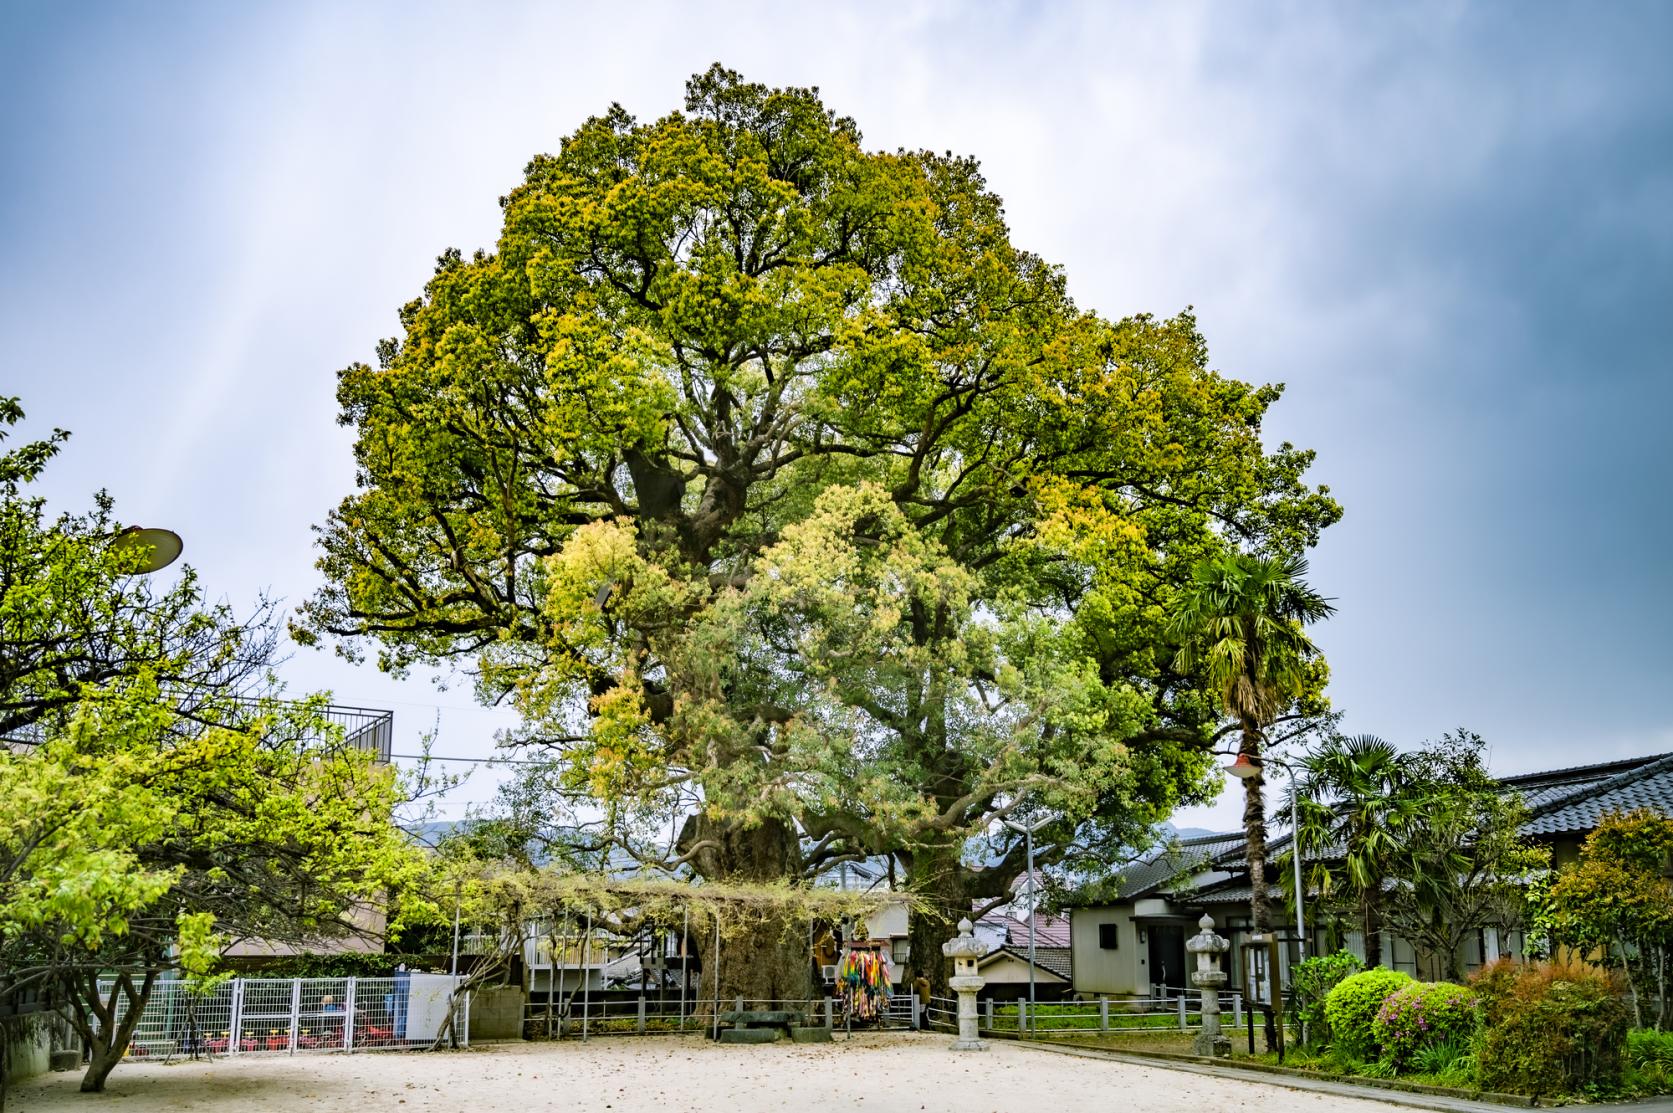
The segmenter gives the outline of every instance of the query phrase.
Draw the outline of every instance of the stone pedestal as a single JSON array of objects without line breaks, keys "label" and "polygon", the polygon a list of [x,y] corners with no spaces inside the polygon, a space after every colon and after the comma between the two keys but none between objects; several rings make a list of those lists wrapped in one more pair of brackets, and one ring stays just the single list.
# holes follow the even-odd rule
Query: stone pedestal
[{"label": "stone pedestal", "polygon": [[977,994],[985,984],[985,979],[976,973],[976,962],[987,950],[983,942],[973,937],[971,921],[966,918],[959,922],[959,935],[943,944],[943,953],[954,960],[955,972],[948,985],[958,994],[958,1036],[951,1048],[958,1051],[987,1051],[988,1045],[979,1038]]},{"label": "stone pedestal", "polygon": [[1221,1031],[1218,992],[1228,978],[1219,967],[1218,956],[1229,950],[1230,942],[1214,933],[1212,918],[1205,914],[1199,921],[1200,932],[1186,942],[1186,949],[1197,956],[1197,969],[1190,977],[1201,993],[1202,1029],[1193,1041],[1193,1050],[1199,1056],[1230,1057],[1230,1039]]}]

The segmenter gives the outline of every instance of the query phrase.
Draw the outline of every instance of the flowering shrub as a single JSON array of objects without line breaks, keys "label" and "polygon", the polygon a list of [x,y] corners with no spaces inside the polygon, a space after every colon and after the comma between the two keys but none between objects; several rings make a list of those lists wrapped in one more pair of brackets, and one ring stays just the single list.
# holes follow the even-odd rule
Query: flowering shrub
[{"label": "flowering shrub", "polygon": [[1405,973],[1378,967],[1347,977],[1328,993],[1325,1003],[1325,1018],[1331,1030],[1334,1050],[1355,1059],[1374,1058],[1376,1039],[1372,1026],[1383,1003],[1393,993],[1413,984],[1413,979]]},{"label": "flowering shrub", "polygon": [[1420,1051],[1432,1045],[1467,1042],[1475,1033],[1478,1023],[1478,998],[1474,990],[1452,983],[1413,983],[1389,995],[1377,1011],[1372,1026],[1373,1036],[1381,1057],[1397,1071],[1408,1067]]}]

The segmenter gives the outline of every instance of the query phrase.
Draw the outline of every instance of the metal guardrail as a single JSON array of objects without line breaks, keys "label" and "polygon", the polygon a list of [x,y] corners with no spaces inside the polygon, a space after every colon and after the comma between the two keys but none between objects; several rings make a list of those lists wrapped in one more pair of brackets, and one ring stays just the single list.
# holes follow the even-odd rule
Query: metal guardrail
[{"label": "metal guardrail", "polygon": [[[388,763],[391,757],[393,738],[393,711],[332,704],[322,707],[322,718],[342,729],[345,742],[354,748],[373,753],[378,761]],[[19,753],[26,753],[45,740],[46,732],[40,723],[30,723],[0,734],[0,747]],[[246,706],[257,707],[262,701],[247,698],[237,701]]]}]

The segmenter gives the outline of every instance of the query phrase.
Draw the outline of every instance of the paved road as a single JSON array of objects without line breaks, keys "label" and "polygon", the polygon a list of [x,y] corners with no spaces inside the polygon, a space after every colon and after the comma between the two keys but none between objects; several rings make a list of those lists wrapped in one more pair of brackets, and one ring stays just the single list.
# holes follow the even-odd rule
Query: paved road
[{"label": "paved road", "polygon": [[[1188,1072],[1213,1077],[1269,1086],[1275,1085],[1317,1093],[1451,1113],[1503,1113],[1516,1107],[1499,1103],[1408,1092],[1328,1080],[1277,1074],[1229,1066],[1168,1060],[1108,1050],[1026,1042],[1022,1045],[1036,1050]],[[1633,1102],[1603,1103],[1592,1107],[1614,1113],[1673,1113],[1673,1098],[1664,1097]]]}]

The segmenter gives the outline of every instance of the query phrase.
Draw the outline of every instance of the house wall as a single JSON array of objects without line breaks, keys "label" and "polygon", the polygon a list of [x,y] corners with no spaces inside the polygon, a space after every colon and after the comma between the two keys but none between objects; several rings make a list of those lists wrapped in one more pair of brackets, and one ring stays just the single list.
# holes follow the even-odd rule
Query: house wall
[{"label": "house wall", "polygon": [[[1029,981],[1029,968],[1027,962],[1008,954],[1002,954],[980,964],[979,973],[991,984],[1019,984],[1026,986]],[[1036,985],[1064,984],[1064,980],[1044,969],[1039,969],[1036,974]]]},{"label": "house wall", "polygon": [[[1073,909],[1070,914],[1071,952],[1074,992],[1085,994],[1139,995],[1144,990],[1143,949],[1137,940],[1137,931],[1131,920],[1133,913],[1131,904],[1122,904]],[[1100,947],[1100,927],[1103,923],[1117,925],[1119,946],[1113,950]]]},{"label": "house wall", "polygon": [[[1029,967],[1026,961],[1008,954],[1001,954],[979,964],[979,973],[988,981],[978,993],[978,998],[1002,1001],[1029,1000]],[[1036,999],[1043,1002],[1058,1001],[1068,997],[1071,983],[1042,968],[1037,970],[1034,986]]]},{"label": "house wall", "polygon": [[866,922],[869,938],[876,939],[909,935],[909,911],[905,903],[888,903],[879,908],[868,916]]}]

